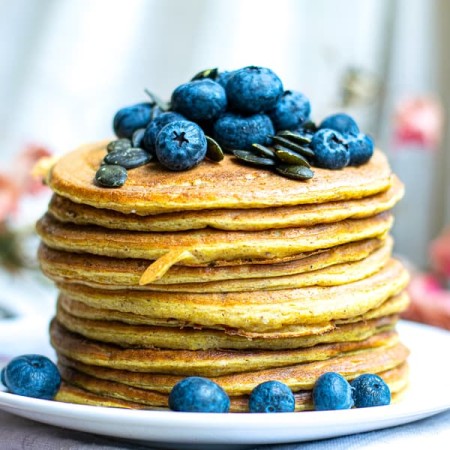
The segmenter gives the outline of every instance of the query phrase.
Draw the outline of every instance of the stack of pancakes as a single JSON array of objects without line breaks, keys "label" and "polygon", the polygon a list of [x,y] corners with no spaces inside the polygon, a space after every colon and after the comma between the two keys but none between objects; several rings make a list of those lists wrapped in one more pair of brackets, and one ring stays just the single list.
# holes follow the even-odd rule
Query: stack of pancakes
[{"label": "stack of pancakes", "polygon": [[60,293],[55,317],[51,325],[51,340],[64,382],[57,397],[60,401],[131,408],[167,408],[168,394],[176,383],[187,376],[204,376],[220,384],[231,397],[231,411],[246,411],[248,395],[262,381],[277,380],[286,383],[295,393],[297,410],[312,409],[311,390],[320,373],[337,371],[350,380],[363,373],[378,373],[389,384],[394,398],[407,387],[407,349],[400,341],[395,328],[399,313],[407,307],[407,271],[391,255],[393,243],[389,233],[393,221],[391,210],[403,194],[403,184],[392,174],[385,157],[378,149],[367,164],[336,171],[315,168],[315,177],[306,182],[284,178],[267,170],[242,165],[229,155],[220,163],[205,161],[190,171],[173,173],[153,162],[130,171],[125,186],[113,190],[96,186],[93,178],[106,152],[106,141],[83,147],[62,157],[48,173],[47,182],[54,192],[48,211],[36,226],[42,241],[38,256],[43,272],[56,283]]}]

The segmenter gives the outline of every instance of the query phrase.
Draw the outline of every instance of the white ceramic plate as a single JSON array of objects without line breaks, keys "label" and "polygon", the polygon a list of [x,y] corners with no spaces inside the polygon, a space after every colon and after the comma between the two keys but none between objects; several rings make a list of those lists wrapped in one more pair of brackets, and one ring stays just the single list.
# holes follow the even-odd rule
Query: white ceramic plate
[{"label": "white ceramic plate", "polygon": [[[0,408],[11,413],[41,422],[71,429],[164,446],[168,448],[241,448],[252,445],[296,442],[334,437],[385,428],[415,421],[450,408],[450,390],[447,389],[450,371],[444,358],[437,357],[434,350],[450,348],[450,332],[419,324],[403,321],[398,327],[402,340],[410,349],[411,384],[408,392],[399,404],[380,407],[339,411],[309,412],[274,414],[233,414],[181,413],[166,411],[137,411],[69,404],[28,398],[0,392]],[[430,382],[430,372],[433,378]]]}]

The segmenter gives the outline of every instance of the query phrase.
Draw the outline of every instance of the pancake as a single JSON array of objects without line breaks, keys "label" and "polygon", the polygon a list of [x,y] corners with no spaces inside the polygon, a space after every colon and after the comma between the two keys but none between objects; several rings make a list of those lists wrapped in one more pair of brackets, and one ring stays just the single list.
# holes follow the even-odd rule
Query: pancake
[{"label": "pancake", "polygon": [[388,232],[392,225],[392,216],[388,213],[382,213],[376,216],[364,219],[346,220],[334,224],[318,225],[311,227],[281,229],[252,232],[238,231],[234,232],[210,229],[168,233],[134,232],[118,230],[109,230],[105,239],[106,229],[95,226],[80,226],[58,222],[47,214],[38,221],[36,229],[43,242],[49,247],[65,251],[82,252],[121,258],[139,258],[155,260],[141,276],[140,284],[147,284],[162,277],[170,267],[182,261],[183,265],[199,265],[211,263],[219,265],[224,261],[233,261],[233,265],[252,262],[256,260],[277,262],[279,258],[290,257],[304,252],[327,248],[364,239],[382,236]]},{"label": "pancake", "polygon": [[367,197],[387,190],[391,184],[391,172],[385,155],[377,149],[370,161],[362,166],[354,167],[350,166],[338,171],[314,168],[314,177],[306,182],[302,182],[282,177],[270,171],[252,168],[238,163],[235,158],[229,157],[218,163],[206,160],[191,170],[174,173],[165,169],[158,164],[148,164],[130,171],[127,181],[120,189],[106,189],[94,185],[94,177],[106,152],[107,141],[86,145],[61,157],[50,170],[46,182],[54,192],[75,202],[103,209],[109,209],[125,213],[135,213],[144,215],[180,211],[230,208],[239,209],[322,203]]},{"label": "pancake", "polygon": [[292,206],[251,209],[185,211],[179,212],[144,216],[136,214],[123,214],[116,211],[75,203],[66,198],[56,195],[52,197],[48,209],[49,213],[59,221],[73,223],[81,225],[96,225],[113,229],[143,231],[178,231],[200,229],[208,227],[224,230],[248,230],[252,231],[279,228],[310,226],[322,223],[331,223],[351,218],[355,219],[369,217],[393,208],[402,197],[404,193],[404,187],[397,177],[393,176],[392,184],[388,190],[362,199],[331,202],[319,204],[308,204]]},{"label": "pancake", "polygon": [[275,349],[296,348],[314,345],[335,339],[340,341],[360,339],[367,336],[375,329],[384,329],[392,327],[398,319],[396,315],[405,310],[409,303],[408,295],[404,292],[389,299],[380,306],[358,317],[342,321],[319,325],[303,326],[296,329],[292,327],[273,333],[259,334],[255,333],[251,336],[241,336],[228,330],[222,330],[202,328],[184,327],[169,324],[165,326],[133,324],[127,323],[129,317],[124,313],[116,313],[106,310],[96,310],[78,302],[72,302],[60,297],[57,310],[57,320],[69,330],[91,339],[119,345],[123,347],[160,348],[200,350],[221,348],[238,350],[251,348],[256,349]]},{"label": "pancake", "polygon": [[[89,286],[105,289],[122,289],[130,287],[137,289],[166,292],[197,292],[202,293],[251,291],[260,290],[271,290],[291,288],[297,288],[316,285],[321,286],[327,286],[338,285],[359,280],[371,275],[381,269],[387,262],[390,257],[392,246],[392,240],[390,239],[384,245],[365,258],[355,262],[332,265],[326,268],[294,275],[248,279],[216,281],[209,281],[181,284],[148,284],[143,286],[138,284],[129,286],[121,284],[111,277],[108,283],[100,284],[96,278],[91,276],[88,280],[83,283]],[[48,277],[57,282],[66,279],[58,277],[54,278],[44,270]],[[69,281],[74,282],[72,276]]]},{"label": "pancake", "polygon": [[[55,400],[64,402],[134,409],[168,409],[168,395],[161,393],[133,387],[120,383],[104,380],[90,376],[64,365],[60,365],[59,368],[66,382],[63,382]],[[378,374],[389,386],[393,403],[397,402],[407,386],[409,372],[407,362]],[[310,389],[294,392],[296,412],[314,409]],[[230,396],[230,412],[248,412],[248,396]]]},{"label": "pancake", "polygon": [[239,351],[220,349],[196,350],[148,349],[135,348],[127,349],[97,341],[92,341],[68,331],[57,322],[51,325],[51,342],[59,354],[86,364],[133,371],[177,375],[220,376],[230,374],[255,371],[332,358],[342,354],[399,342],[397,335],[393,330],[375,334],[375,332],[365,340],[345,340],[294,349],[280,350],[276,351],[248,349]]},{"label": "pancake", "polygon": [[[163,277],[146,286],[178,285],[185,283],[197,283],[203,280],[211,282],[225,280],[287,276],[318,270],[337,264],[346,263],[362,260],[384,245],[392,247],[392,238],[387,236],[386,240],[375,238],[344,244],[327,249],[298,254],[296,259],[284,263],[270,264],[243,264],[235,266],[193,267],[177,265],[172,266]],[[114,289],[118,286],[140,288],[139,283],[141,275],[148,266],[148,260],[136,259],[123,259],[87,254],[80,254],[52,249],[41,242],[38,253],[38,257],[41,269],[46,276],[55,281],[61,282],[85,284],[94,287],[101,287],[107,289]]]},{"label": "pancake", "polygon": [[408,274],[400,262],[391,259],[380,271],[365,279],[339,286],[325,287],[314,287],[268,291],[259,291],[228,293],[181,293],[129,290],[103,290],[67,283],[59,283],[58,287],[63,295],[70,299],[84,303],[91,307],[126,312],[163,320],[174,319],[178,321],[210,327],[228,327],[255,332],[274,330],[290,325],[321,324],[335,320],[346,319],[361,315],[380,305],[390,297],[399,293],[405,288],[409,280]]}]

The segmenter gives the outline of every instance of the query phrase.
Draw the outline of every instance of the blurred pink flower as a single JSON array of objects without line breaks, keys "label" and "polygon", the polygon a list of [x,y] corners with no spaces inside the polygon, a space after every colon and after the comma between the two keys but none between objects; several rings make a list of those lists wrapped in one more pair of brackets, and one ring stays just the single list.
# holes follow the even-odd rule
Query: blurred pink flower
[{"label": "blurred pink flower", "polygon": [[429,249],[429,255],[432,268],[435,272],[437,274],[446,278],[450,278],[450,227],[445,230],[435,239],[431,243]]},{"label": "blurred pink flower", "polygon": [[398,104],[394,119],[394,133],[397,146],[402,147],[406,145],[412,145],[422,147],[431,150],[436,149],[440,143],[442,136],[444,113],[441,103],[436,98],[424,96],[405,99]]},{"label": "blurred pink flower", "polygon": [[34,178],[31,174],[32,168],[40,158],[50,156],[51,152],[44,147],[33,144],[29,144],[23,149],[11,163],[12,170],[0,172],[0,223],[6,221],[6,219],[16,211],[20,197],[25,194],[34,195],[47,188],[43,184],[41,179]]}]

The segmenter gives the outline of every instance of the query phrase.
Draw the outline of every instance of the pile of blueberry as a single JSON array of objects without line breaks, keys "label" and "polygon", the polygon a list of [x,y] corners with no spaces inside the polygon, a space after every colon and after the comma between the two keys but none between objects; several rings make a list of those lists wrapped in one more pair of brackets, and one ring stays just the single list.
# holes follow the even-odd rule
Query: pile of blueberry
[{"label": "pile of blueberry", "polygon": [[96,184],[106,187],[118,187],[123,185],[127,178],[127,170],[146,164],[152,160],[156,160],[167,169],[175,171],[187,170],[199,164],[205,157],[217,162],[223,159],[224,152],[232,154],[239,162],[275,171],[283,176],[306,181],[314,176],[311,166],[335,170],[351,165],[358,166],[368,161],[373,153],[374,144],[370,137],[360,132],[358,125],[349,115],[342,113],[331,115],[317,125],[310,119],[311,107],[308,98],[300,92],[285,90],[279,77],[269,68],[249,66],[233,71],[205,70],[194,76],[192,80],[177,87],[173,92],[169,103],[165,103],[149,92],[150,101],[123,108],[116,113],[113,122],[114,131],[118,139],[108,144],[108,153],[96,175]]},{"label": "pile of blueberry", "polygon": [[[391,396],[390,390],[382,378],[374,374],[362,374],[349,383],[344,377],[335,372],[328,372],[321,375],[316,382],[312,393],[315,410],[333,410],[379,406],[390,404]],[[31,354],[19,356],[13,359],[1,371],[1,382],[11,393],[23,396],[52,400],[58,391],[61,383],[61,377],[57,367],[51,360],[41,355]],[[226,392],[219,385],[208,378],[194,376],[184,378],[173,387],[169,396],[169,408],[174,411],[195,412],[228,412],[230,407],[230,399]],[[295,407],[295,400],[294,395],[288,386],[278,381],[267,381],[256,386],[250,394],[248,405],[250,413],[294,412]]]},{"label": "pile of blueberry", "polygon": [[[349,409],[353,407],[360,408],[389,405],[391,401],[391,394],[388,386],[381,377],[375,374],[364,374],[357,377],[349,383],[343,376],[335,372],[326,372],[317,379],[312,392],[314,410],[334,410]],[[217,384],[211,380],[201,377],[188,377],[175,384],[169,396],[169,408],[175,411],[194,412],[228,412],[230,407],[230,399],[224,390]],[[256,386],[250,394],[248,405],[250,413],[294,412],[295,407],[295,398],[290,388],[282,382],[276,381],[266,381]]]}]

